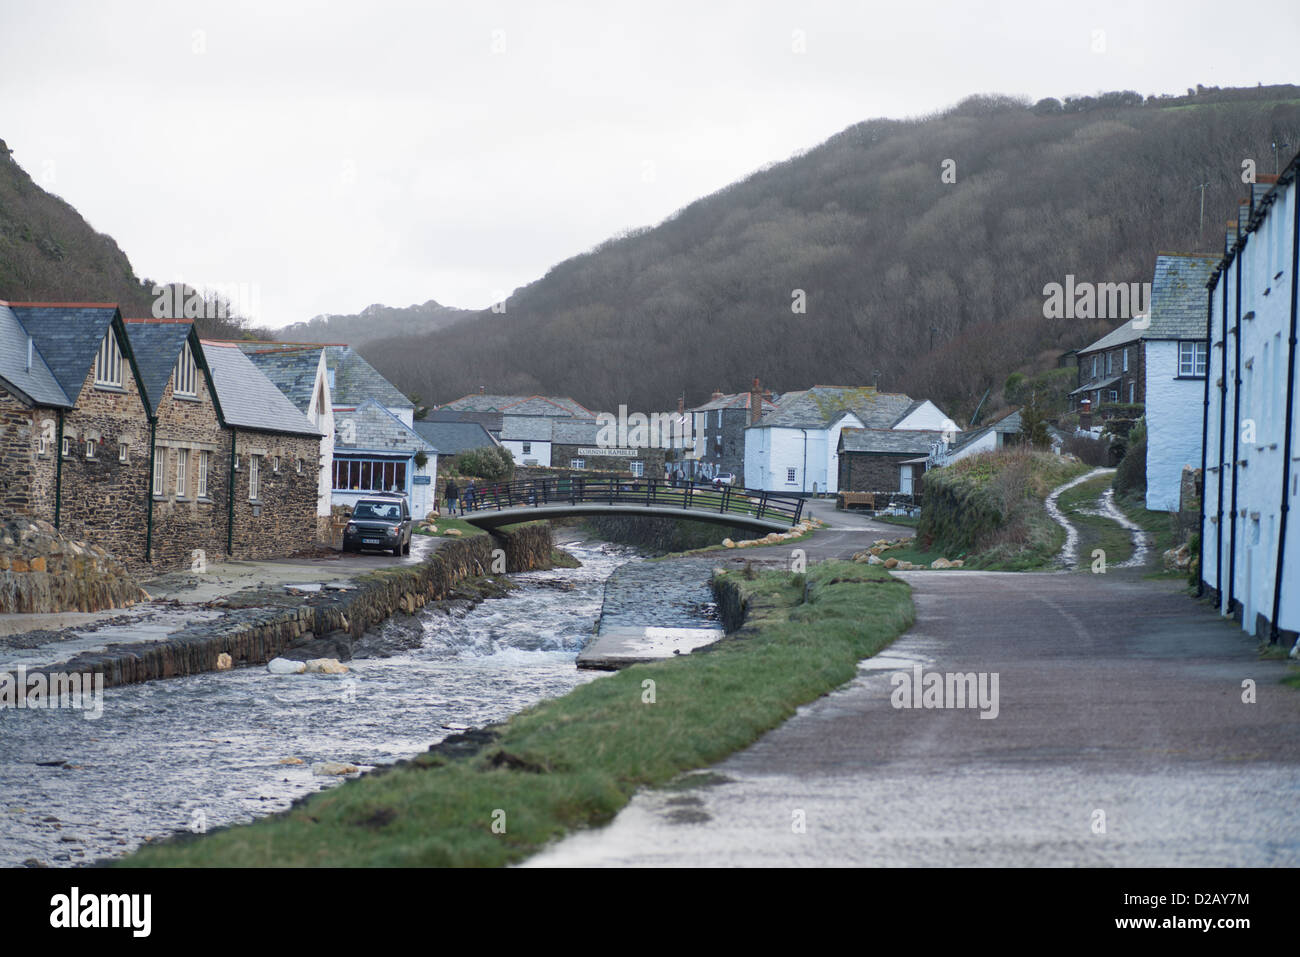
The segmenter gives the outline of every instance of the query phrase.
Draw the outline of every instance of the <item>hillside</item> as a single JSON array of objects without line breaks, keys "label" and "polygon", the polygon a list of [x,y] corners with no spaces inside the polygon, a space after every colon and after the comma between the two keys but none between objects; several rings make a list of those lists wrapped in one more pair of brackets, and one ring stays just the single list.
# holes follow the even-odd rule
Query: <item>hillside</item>
[{"label": "hillside", "polygon": [[376,303],[353,315],[322,315],[305,322],[294,323],[276,331],[275,338],[288,342],[347,343],[358,346],[380,338],[427,333],[443,328],[465,318],[476,315],[473,311],[444,306],[433,300],[404,307],[391,307]]},{"label": "hillside", "polygon": [[[138,279],[126,255],[109,235],[96,232],[71,204],[41,188],[14,159],[4,141],[0,139],[0,298],[9,301],[85,301],[118,303],[125,316],[151,316],[154,280]],[[202,334],[223,336],[266,335],[266,331],[249,328],[247,321],[234,317],[196,320]]]},{"label": "hillside", "polygon": [[[1157,251],[1220,250],[1224,227],[1246,189],[1240,178],[1242,158],[1253,157],[1260,173],[1274,171],[1273,141],[1300,144],[1300,86],[1200,91],[1181,97],[1146,98],[1130,93],[1030,103],[1006,97],[977,96],[931,118],[863,121],[816,147],[689,205],[655,227],[629,233],[555,266],[545,276],[511,294],[505,314],[480,313],[469,336],[463,327],[375,340],[362,351],[405,391],[444,401],[487,384],[493,391],[569,393],[592,407],[666,408],[682,390],[692,404],[715,389],[741,390],[755,374],[777,392],[820,383],[870,383],[933,398],[956,416],[969,414],[987,386],[997,393],[1008,372],[1049,364],[1060,351],[1087,343],[1119,321],[1043,319],[1043,286],[1052,281],[1149,282]],[[956,183],[940,181],[944,160],[955,160]],[[1205,181],[1205,232],[1198,232],[1200,190]],[[795,289],[806,294],[806,313],[791,311]]]}]

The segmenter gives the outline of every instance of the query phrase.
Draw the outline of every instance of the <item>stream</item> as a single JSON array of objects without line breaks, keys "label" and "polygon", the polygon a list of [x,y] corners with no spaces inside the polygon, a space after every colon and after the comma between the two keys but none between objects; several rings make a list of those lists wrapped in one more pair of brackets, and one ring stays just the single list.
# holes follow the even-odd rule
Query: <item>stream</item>
[{"label": "stream", "polygon": [[0,710],[0,866],[36,865],[69,866],[127,853],[146,840],[247,821],[287,808],[296,798],[344,780],[316,774],[312,767],[334,761],[364,769],[414,756],[454,732],[497,722],[539,701],[561,695],[601,674],[576,669],[575,658],[603,616],[648,625],[715,625],[706,561],[645,562],[630,548],[586,540],[564,545],[583,566],[511,575],[518,588],[505,598],[422,610],[413,623],[392,618],[360,647],[347,675],[272,675],[262,666],[105,689],[103,717],[89,722],[79,710]]}]

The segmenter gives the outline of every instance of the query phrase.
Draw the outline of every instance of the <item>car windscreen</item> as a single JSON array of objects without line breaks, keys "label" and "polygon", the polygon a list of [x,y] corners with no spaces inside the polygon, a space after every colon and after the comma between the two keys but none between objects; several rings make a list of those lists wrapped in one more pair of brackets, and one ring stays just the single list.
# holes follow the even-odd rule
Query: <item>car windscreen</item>
[{"label": "car windscreen", "polygon": [[360,502],[355,506],[352,518],[357,519],[374,519],[390,521],[400,521],[400,509],[398,505],[381,503]]}]

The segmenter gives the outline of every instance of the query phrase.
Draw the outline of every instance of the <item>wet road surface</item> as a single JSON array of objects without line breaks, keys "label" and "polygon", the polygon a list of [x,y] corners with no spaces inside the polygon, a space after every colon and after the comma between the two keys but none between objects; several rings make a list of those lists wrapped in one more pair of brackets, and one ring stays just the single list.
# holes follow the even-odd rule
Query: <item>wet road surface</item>
[{"label": "wet road surface", "polygon": [[[529,865],[752,866],[870,865],[875,866],[1149,866],[1300,865],[1300,820],[1293,811],[1300,784],[1300,691],[1279,684],[1285,665],[1256,658],[1254,640],[1186,595],[1180,582],[1069,574],[899,572],[914,588],[917,624],[881,656],[863,663],[858,678],[704,774],[693,777],[700,786],[643,792],[606,828],[575,834],[529,861]],[[979,708],[894,708],[892,674],[922,672],[999,674],[997,718],[981,718]],[[1255,681],[1256,703],[1243,703],[1243,680]]]}]

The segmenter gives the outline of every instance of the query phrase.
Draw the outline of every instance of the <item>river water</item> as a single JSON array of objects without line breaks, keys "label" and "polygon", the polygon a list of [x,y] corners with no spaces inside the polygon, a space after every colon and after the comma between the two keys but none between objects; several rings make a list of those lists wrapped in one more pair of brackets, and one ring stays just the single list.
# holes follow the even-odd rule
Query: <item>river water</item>
[{"label": "river water", "polygon": [[106,689],[102,717],[91,722],[78,710],[0,710],[0,867],[32,861],[63,867],[124,853],[148,839],[246,821],[288,807],[295,798],[341,781],[313,773],[313,765],[339,761],[366,768],[413,756],[456,731],[496,722],[538,701],[562,695],[599,674],[576,670],[574,659],[595,629],[610,580],[605,616],[644,625],[713,625],[707,562],[644,562],[630,548],[582,541],[566,546],[583,567],[512,575],[519,588],[506,598],[487,600],[472,608],[424,609],[413,636],[387,630],[373,646],[387,657],[354,657],[349,674],[272,676],[260,666]]}]

